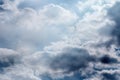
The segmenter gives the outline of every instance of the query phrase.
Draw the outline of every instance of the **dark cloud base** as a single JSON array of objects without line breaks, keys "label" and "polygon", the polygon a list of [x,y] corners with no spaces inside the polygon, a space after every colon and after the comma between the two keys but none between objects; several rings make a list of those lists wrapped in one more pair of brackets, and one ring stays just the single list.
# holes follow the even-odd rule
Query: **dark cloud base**
[{"label": "dark cloud base", "polygon": [[14,66],[15,62],[13,58],[7,58],[7,61],[0,60],[0,72],[3,73],[5,71],[3,70],[9,67]]},{"label": "dark cloud base", "polygon": [[53,59],[51,64],[49,65],[54,69],[64,69],[68,72],[71,72],[79,70],[80,68],[84,68],[83,69],[87,67],[88,66],[88,62],[92,61],[95,59],[91,56],[90,56],[88,52],[86,52],[88,51],[84,49],[70,48],[72,49],[67,49],[66,52],[60,54],[63,54],[59,56],[58,56]]}]

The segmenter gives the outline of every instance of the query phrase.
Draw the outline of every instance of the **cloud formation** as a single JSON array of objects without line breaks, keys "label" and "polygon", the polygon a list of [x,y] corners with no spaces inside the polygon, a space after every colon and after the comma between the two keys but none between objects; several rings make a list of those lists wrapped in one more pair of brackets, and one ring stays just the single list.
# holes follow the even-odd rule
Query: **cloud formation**
[{"label": "cloud formation", "polygon": [[[116,53],[113,49],[120,45],[119,40],[120,42],[119,21],[119,4],[120,4],[117,0],[113,1],[101,0],[97,1],[95,0],[87,1],[89,0],[83,1],[75,0],[67,1],[69,0],[63,1],[57,1],[53,0],[49,1],[48,0],[42,1],[34,0],[36,1],[30,0],[31,1],[25,0],[0,0],[0,80],[119,80],[120,78],[120,60]],[[33,4],[39,4],[39,3],[43,6],[35,5]]]},{"label": "cloud formation", "polygon": [[[62,7],[58,5],[52,4],[47,5],[43,7],[43,9],[36,11],[32,9],[28,8],[22,9],[17,8],[17,5],[13,5],[15,4],[15,0],[14,2],[8,1],[9,2],[5,1],[7,2],[2,5],[1,4],[1,9],[5,10],[0,14],[1,16],[1,25],[0,30],[1,34],[0,39],[1,43],[1,47],[10,48],[16,48],[22,46],[22,47],[27,46],[33,46],[39,48],[37,47],[43,48],[43,46],[47,45],[51,42],[56,41],[60,39],[62,39],[63,36],[65,36],[69,35],[70,31],[68,29],[70,28],[67,26],[71,26],[77,19],[77,15]],[[10,38],[6,37],[9,36]],[[17,4],[17,1],[16,2]]]}]

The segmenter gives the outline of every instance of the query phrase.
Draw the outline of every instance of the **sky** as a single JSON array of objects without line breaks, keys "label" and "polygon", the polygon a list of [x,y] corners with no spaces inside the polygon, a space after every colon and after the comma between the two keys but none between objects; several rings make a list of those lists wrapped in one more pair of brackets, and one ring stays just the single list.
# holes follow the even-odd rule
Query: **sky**
[{"label": "sky", "polygon": [[120,10],[120,0],[0,0],[0,80],[120,80],[120,14],[119,16]]}]

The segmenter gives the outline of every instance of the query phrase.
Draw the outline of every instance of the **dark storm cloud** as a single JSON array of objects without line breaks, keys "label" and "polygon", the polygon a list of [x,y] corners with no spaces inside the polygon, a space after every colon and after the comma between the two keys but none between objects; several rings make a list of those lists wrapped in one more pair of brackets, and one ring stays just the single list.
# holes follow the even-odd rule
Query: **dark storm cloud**
[{"label": "dark storm cloud", "polygon": [[61,54],[63,55],[60,55],[54,58],[51,64],[49,65],[54,69],[62,69],[67,71],[65,72],[71,72],[78,71],[78,70],[83,68],[83,69],[87,67],[89,62],[94,61],[95,60],[93,56],[90,56],[87,50],[80,48],[69,48],[71,49],[66,49],[66,51]]},{"label": "dark storm cloud", "polygon": [[108,64],[117,63],[119,61],[115,58],[113,58],[107,55],[105,55],[100,58],[100,62],[104,64]]},{"label": "dark storm cloud", "polygon": [[116,2],[116,3],[113,7],[109,9],[108,14],[113,21],[115,21],[115,25],[111,33],[111,34],[113,38],[114,41],[115,39],[115,42],[113,42],[119,46],[120,46],[120,13],[119,15],[120,11],[120,2]]},{"label": "dark storm cloud", "polygon": [[[62,55],[57,56],[54,58],[53,59],[51,63],[50,62],[50,67],[56,70],[59,69],[65,70],[67,72],[73,72],[77,71],[81,69],[85,69],[89,67],[90,67],[89,65],[90,61],[91,63],[96,65],[98,63],[102,63],[102,65],[106,64],[111,65],[111,64],[115,64],[119,63],[117,59],[108,55],[104,55],[104,53],[100,58],[100,55],[95,55],[97,56],[90,55],[88,51],[86,49],[80,48],[70,48],[66,49],[63,53],[60,54]],[[99,68],[95,68],[93,67],[94,70],[99,70]],[[105,69],[100,69],[100,71],[104,70]],[[106,70],[109,70],[107,67]],[[114,68],[110,68],[111,70]]]},{"label": "dark storm cloud", "polygon": [[[14,58],[10,57],[6,57],[8,58],[0,59],[0,71],[1,73],[4,69],[14,65],[15,63],[15,62]],[[4,59],[5,59],[5,60],[4,61]]]},{"label": "dark storm cloud", "polygon": [[[92,53],[89,53],[87,49],[83,48],[74,47],[72,48],[67,48],[63,49],[61,53],[55,57],[51,59],[50,65],[51,69],[55,70],[59,70],[63,71],[60,73],[64,74],[68,74],[72,72],[74,74],[71,76],[66,76],[60,79],[61,80],[70,80],[68,79],[75,80],[79,80],[88,79],[97,75],[98,75],[101,76],[99,75],[102,75],[104,80],[110,80],[109,79],[109,78],[107,79],[107,78],[110,74],[109,75],[110,71],[114,71],[119,69],[116,67],[111,66],[115,64],[117,64],[115,65],[119,64],[119,63],[118,59],[115,58],[109,55],[104,54],[100,55],[99,54],[95,55],[89,55]],[[104,71],[104,70],[108,71],[108,76],[107,74],[100,74],[98,73]],[[115,78],[113,77],[119,75],[117,74],[117,73],[113,75],[115,76],[111,76],[112,79]],[[99,63],[101,63],[100,67],[99,64]],[[104,66],[107,65],[108,65],[108,67]],[[90,65],[92,64],[93,66]],[[53,80],[55,79],[50,79]],[[58,78],[57,80],[59,80]]]},{"label": "dark storm cloud", "polygon": [[102,73],[103,78],[101,79],[104,80],[119,80],[116,75],[118,74],[114,73]]}]

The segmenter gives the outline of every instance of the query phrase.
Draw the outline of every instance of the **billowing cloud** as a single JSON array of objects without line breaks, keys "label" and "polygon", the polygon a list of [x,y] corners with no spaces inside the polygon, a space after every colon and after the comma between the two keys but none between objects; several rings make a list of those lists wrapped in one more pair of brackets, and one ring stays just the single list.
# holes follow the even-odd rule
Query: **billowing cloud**
[{"label": "billowing cloud", "polygon": [[89,1],[88,0],[84,1],[74,0],[69,1],[69,0],[64,1],[62,0],[58,1],[52,0],[51,1],[47,0],[43,1],[39,0],[21,0],[0,0],[0,80],[114,80],[119,80],[120,72],[120,60],[114,49],[119,45],[119,14],[119,4],[120,4],[117,0],[113,1],[101,0],[97,1],[93,0]]},{"label": "billowing cloud", "polygon": [[[22,9],[23,10],[16,8],[18,7],[14,5],[15,4],[9,1],[9,4],[8,2],[2,5],[1,4],[1,8],[5,10],[6,11],[1,12],[1,27],[0,32],[1,34],[0,39],[1,43],[1,47],[14,48],[28,46],[36,46],[41,48],[45,45],[47,45],[51,42],[56,41],[63,38],[63,35],[65,38],[68,34],[69,36],[70,31],[68,29],[70,28],[67,26],[71,26],[77,19],[77,15],[62,7],[58,5],[50,4],[43,7],[43,9],[36,11],[32,9],[28,8]],[[9,36],[10,38],[6,37]],[[12,3],[13,5],[11,5]],[[34,28],[34,32],[33,30]],[[65,34],[67,35],[64,35]]]}]

